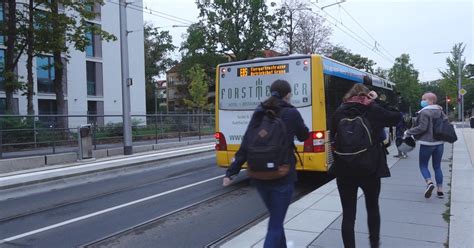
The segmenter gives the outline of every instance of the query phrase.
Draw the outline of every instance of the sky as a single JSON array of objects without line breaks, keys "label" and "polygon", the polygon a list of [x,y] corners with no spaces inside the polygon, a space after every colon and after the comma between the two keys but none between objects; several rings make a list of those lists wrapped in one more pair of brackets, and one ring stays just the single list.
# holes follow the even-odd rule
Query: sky
[{"label": "sky", "polygon": [[[333,30],[331,42],[348,48],[351,52],[360,54],[373,60],[382,68],[389,69],[393,65],[395,58],[404,53],[408,53],[414,66],[419,72],[419,80],[424,81],[434,80],[440,78],[439,70],[446,70],[446,58],[451,54],[434,54],[434,52],[450,52],[455,43],[463,42],[466,46],[464,56],[467,63],[474,64],[474,0],[364,0],[347,0],[339,5],[324,8],[325,13],[320,11],[317,7],[323,7],[338,2],[335,0],[312,0],[310,7],[336,25],[328,24]],[[144,14],[145,21],[169,31],[173,38],[173,43],[179,47],[186,32],[186,27],[172,27],[172,25],[180,25],[185,26],[197,21],[199,13],[194,0],[143,0],[144,7],[159,12],[152,12],[155,14]],[[173,20],[166,19],[167,14],[181,19]],[[178,50],[172,57],[179,58]],[[373,50],[377,42],[377,50]],[[273,0],[277,3],[281,0]]]}]

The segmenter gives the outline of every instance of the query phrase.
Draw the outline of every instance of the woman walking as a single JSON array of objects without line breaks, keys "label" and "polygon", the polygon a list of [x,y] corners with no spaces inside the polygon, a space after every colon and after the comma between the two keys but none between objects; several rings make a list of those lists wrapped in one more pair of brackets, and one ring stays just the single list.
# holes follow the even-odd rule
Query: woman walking
[{"label": "woman walking", "polygon": [[[288,154],[289,171],[287,175],[278,179],[268,180],[262,180],[254,179],[258,191],[270,215],[267,232],[264,244],[264,248],[282,248],[286,247],[286,239],[283,224],[286,213],[292,198],[296,176],[296,159],[293,148],[294,146],[293,142],[295,137],[300,141],[305,141],[308,137],[309,133],[300,114],[296,108],[290,104],[291,92],[291,86],[287,81],[281,80],[277,80],[270,86],[271,96],[256,109],[250,121],[248,129],[255,125],[259,124],[268,112],[274,113],[280,117],[286,127],[287,141],[291,144],[286,151]],[[223,180],[223,186],[231,184],[232,176],[238,174],[243,164],[248,160],[247,155],[247,146],[250,138],[245,136],[240,147],[235,156],[235,160],[228,169]]]},{"label": "woman walking", "polygon": [[436,104],[437,100],[437,96],[434,93],[428,92],[423,95],[420,104],[422,108],[418,113],[418,117],[415,122],[415,126],[405,132],[405,135],[413,135],[420,145],[419,156],[419,167],[422,175],[426,183],[426,187],[424,195],[425,198],[430,198],[435,187],[431,178],[431,175],[428,166],[431,157],[434,171],[437,189],[437,196],[440,198],[444,198],[443,187],[443,174],[441,168],[441,161],[444,150],[444,142],[437,140],[433,137],[433,119],[445,116],[440,106]]},{"label": "woman walking", "polygon": [[[371,91],[365,86],[361,84],[355,84],[346,94],[343,99],[343,104],[337,109],[332,118],[331,123],[331,140],[335,141],[335,160],[333,172],[336,177],[337,185],[343,210],[342,233],[343,242],[345,248],[356,248],[355,239],[354,228],[356,216],[357,194],[359,186],[364,191],[368,220],[370,246],[373,248],[379,247],[380,231],[380,216],[378,203],[381,186],[381,182],[380,178],[390,176],[390,172],[387,164],[386,154],[386,150],[383,144],[383,139],[382,134],[384,127],[395,126],[401,119],[401,112],[388,110],[373,102],[377,96],[375,92]],[[338,150],[346,149],[348,147],[341,147],[341,140],[346,134],[348,138],[354,137],[354,133],[342,133],[342,126],[345,121],[350,121],[358,119],[351,114],[355,114],[364,122],[359,124],[364,127],[360,130],[367,130],[368,134],[368,139],[372,145],[366,149],[369,151],[360,153],[364,159],[357,159],[349,162],[341,157],[350,153],[340,153],[338,154]],[[358,166],[361,160],[366,161],[363,168]],[[355,140],[352,143],[353,147],[357,141]],[[357,156],[358,153],[351,153]]]}]

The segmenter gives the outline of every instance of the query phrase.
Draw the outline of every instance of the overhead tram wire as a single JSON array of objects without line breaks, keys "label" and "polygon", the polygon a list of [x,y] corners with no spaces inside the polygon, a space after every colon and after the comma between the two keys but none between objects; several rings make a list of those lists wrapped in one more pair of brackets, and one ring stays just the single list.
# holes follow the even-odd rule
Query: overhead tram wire
[{"label": "overhead tram wire", "polygon": [[386,53],[387,54],[393,59],[395,59],[395,58],[388,50],[383,47],[381,43],[376,40],[359,22],[341,5],[340,4],[340,8],[356,23],[368,36],[374,40],[375,44],[378,44],[380,48],[382,48]]},{"label": "overhead tram wire", "polygon": [[[138,6],[140,8],[136,8],[135,5],[127,4],[127,6],[126,7],[132,10],[139,11],[143,13],[151,15],[157,17],[165,19],[182,24],[187,25],[191,24],[187,22],[185,22],[180,20],[165,16],[161,14],[157,14],[152,12],[153,11],[148,12],[144,9],[142,7]],[[113,1],[112,0],[108,0],[108,2],[116,5],[121,6],[121,4]]]},{"label": "overhead tram wire", "polygon": [[141,8],[145,11],[149,13],[155,13],[160,15],[164,15],[175,19],[181,20],[190,24],[196,23],[192,21],[187,19],[175,16],[159,11],[152,9],[146,6],[145,7],[137,5],[135,5],[131,3],[130,5],[133,6],[140,8]]},{"label": "overhead tram wire", "polygon": [[[388,57],[384,54],[380,52],[374,51],[375,50],[371,47],[372,45],[364,39],[355,33],[346,26],[344,24],[328,13],[320,8],[319,6],[314,3],[312,3],[312,4],[323,12],[327,16],[331,17],[336,23],[331,22],[328,18],[325,20],[343,32],[350,37],[355,40],[360,44],[367,48],[375,54],[386,60],[391,63],[395,63],[393,62],[395,61]],[[338,23],[339,23],[346,29],[350,32],[349,34],[346,30],[342,29]],[[312,11],[316,14],[317,12]]]}]

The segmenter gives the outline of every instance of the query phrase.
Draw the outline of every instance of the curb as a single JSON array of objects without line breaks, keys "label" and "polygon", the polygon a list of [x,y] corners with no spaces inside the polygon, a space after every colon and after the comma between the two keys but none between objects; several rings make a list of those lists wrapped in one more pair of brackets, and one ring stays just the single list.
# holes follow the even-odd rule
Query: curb
[{"label": "curb", "polygon": [[131,157],[123,157],[101,161],[96,161],[89,163],[61,167],[48,170],[43,170],[34,172],[18,174],[0,178],[0,190],[10,189],[40,183],[62,179],[84,175],[113,170],[124,168],[167,159],[208,152],[214,150],[214,146],[209,143],[200,146],[186,147],[185,149],[174,151],[167,150],[160,153],[152,152],[154,153],[142,154]]}]

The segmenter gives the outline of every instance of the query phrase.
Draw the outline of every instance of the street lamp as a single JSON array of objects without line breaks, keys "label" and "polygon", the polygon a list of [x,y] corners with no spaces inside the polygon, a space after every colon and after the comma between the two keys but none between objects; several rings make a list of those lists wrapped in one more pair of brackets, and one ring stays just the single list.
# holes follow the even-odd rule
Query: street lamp
[{"label": "street lamp", "polygon": [[175,28],[180,27],[189,27],[189,25],[172,25],[171,27]]},{"label": "street lamp", "polygon": [[[458,120],[460,120],[463,124],[464,122],[464,115],[463,111],[464,107],[463,100],[463,95],[461,95],[461,91],[460,93],[462,87],[461,84],[461,55],[458,59],[458,80],[457,84],[458,92]],[[447,54],[445,53],[452,54],[449,52],[434,52],[434,54]]]}]

